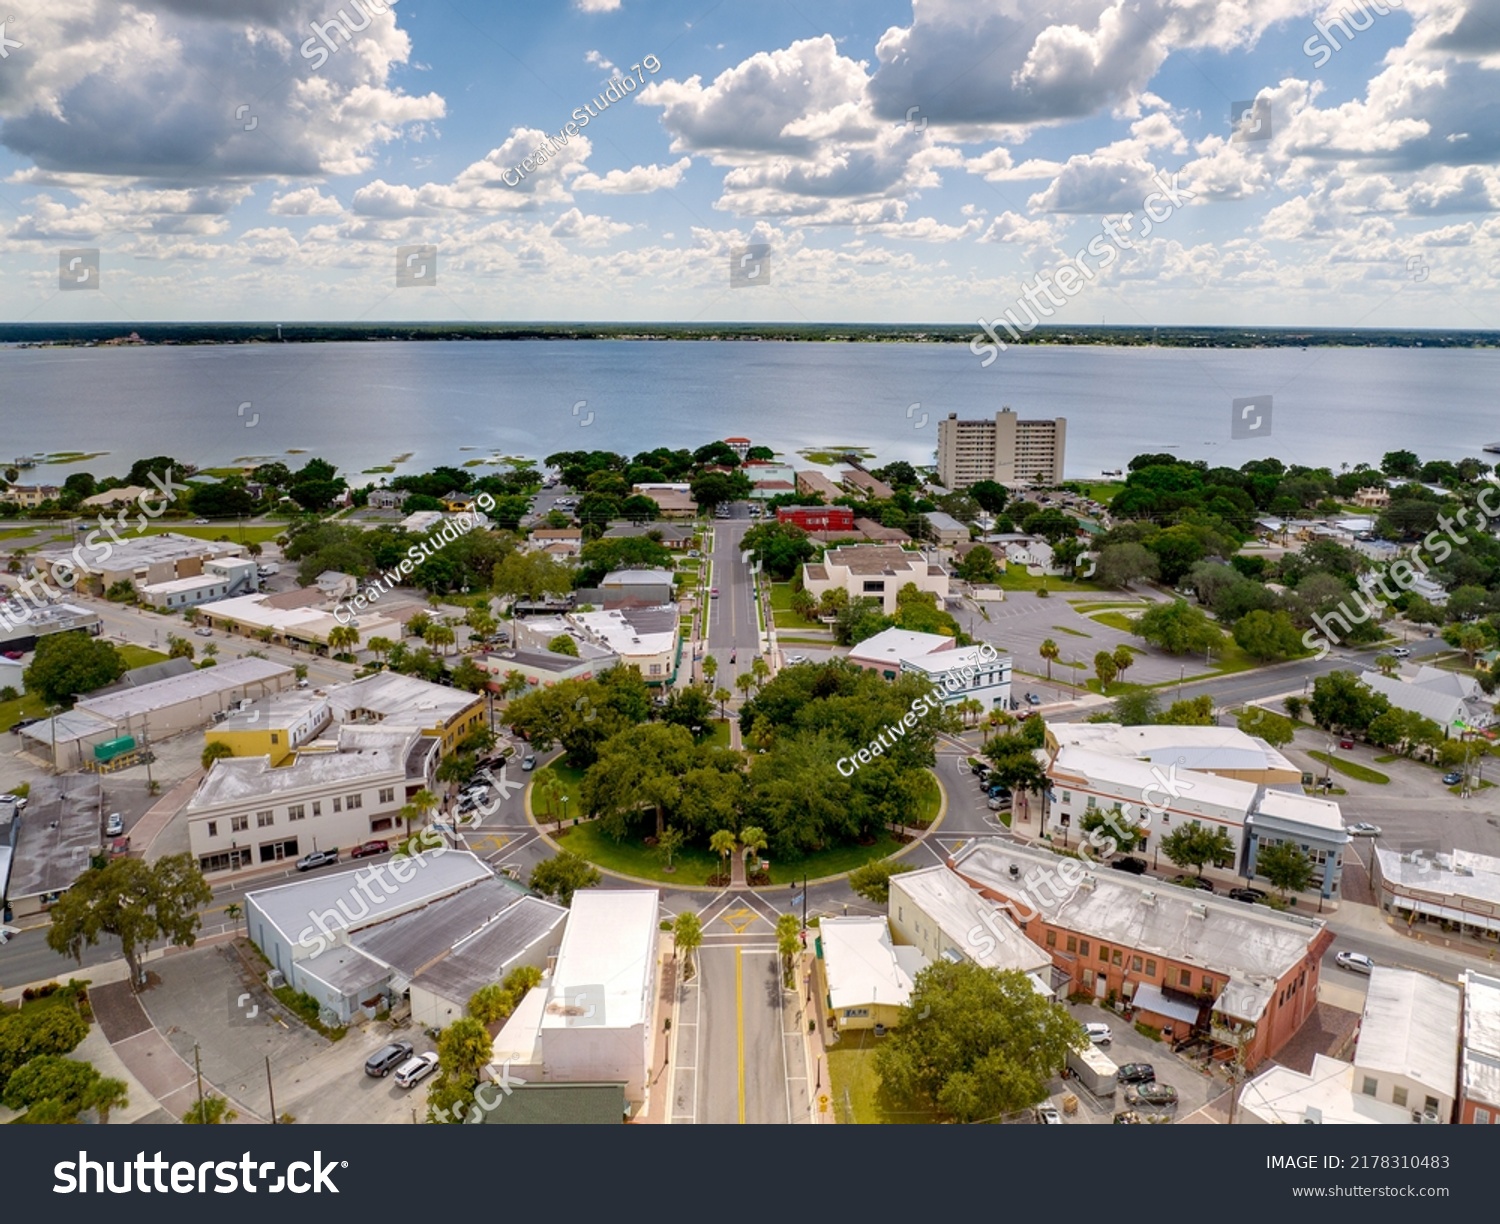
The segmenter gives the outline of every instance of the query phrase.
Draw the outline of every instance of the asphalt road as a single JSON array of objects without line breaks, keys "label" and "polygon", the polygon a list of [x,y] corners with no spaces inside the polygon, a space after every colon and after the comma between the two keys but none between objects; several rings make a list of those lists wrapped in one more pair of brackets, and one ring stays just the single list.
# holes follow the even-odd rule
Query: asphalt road
[{"label": "asphalt road", "polygon": [[737,675],[748,672],[755,656],[759,652],[760,636],[754,603],[754,594],[748,565],[742,559],[741,540],[751,524],[749,519],[716,519],[710,556],[712,566],[709,586],[719,591],[718,597],[709,599],[708,650],[718,661],[716,684],[738,694],[733,682]]}]

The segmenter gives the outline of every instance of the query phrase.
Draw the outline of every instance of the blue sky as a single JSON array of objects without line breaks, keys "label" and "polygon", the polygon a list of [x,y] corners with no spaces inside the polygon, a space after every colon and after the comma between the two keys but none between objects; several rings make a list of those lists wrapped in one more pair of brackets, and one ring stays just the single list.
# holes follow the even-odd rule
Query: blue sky
[{"label": "blue sky", "polygon": [[[1495,327],[1500,144],[1500,0],[1303,3],[1298,0],[1030,0],[767,4],[576,0],[544,6],[453,0],[221,0],[22,0],[5,8],[0,81],[0,310],[22,320],[349,319],[975,322],[979,319],[1068,323]],[[99,249],[98,293],[60,290],[60,250]],[[627,73],[635,85],[558,147],[547,140]],[[435,246],[437,271],[412,285],[397,285],[398,247]],[[770,249],[759,279],[732,285],[731,267],[750,243]],[[522,176],[517,167],[544,147],[557,152]],[[1230,122],[1233,103],[1254,104],[1239,131]]]}]

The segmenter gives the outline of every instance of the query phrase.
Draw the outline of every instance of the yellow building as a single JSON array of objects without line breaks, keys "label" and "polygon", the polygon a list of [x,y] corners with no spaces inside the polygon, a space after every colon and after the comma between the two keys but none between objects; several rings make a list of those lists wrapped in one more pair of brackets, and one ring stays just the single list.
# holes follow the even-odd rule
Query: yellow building
[{"label": "yellow building", "polygon": [[901,1008],[908,1001],[915,977],[929,963],[920,949],[911,945],[895,946],[885,917],[824,917],[819,924],[816,948],[818,987],[833,1026],[838,1031],[896,1026]]},{"label": "yellow building", "polygon": [[205,732],[205,744],[221,743],[229,747],[234,758],[266,756],[272,768],[289,763],[296,751],[320,735],[333,719],[329,697],[312,693],[292,691],[251,703],[245,703],[243,708],[228,712]]},{"label": "yellow building", "polygon": [[417,731],[438,741],[441,756],[449,755],[472,731],[485,727],[486,699],[476,694],[391,672],[381,672],[332,688],[328,695],[333,717],[341,725],[378,724],[385,728]]}]

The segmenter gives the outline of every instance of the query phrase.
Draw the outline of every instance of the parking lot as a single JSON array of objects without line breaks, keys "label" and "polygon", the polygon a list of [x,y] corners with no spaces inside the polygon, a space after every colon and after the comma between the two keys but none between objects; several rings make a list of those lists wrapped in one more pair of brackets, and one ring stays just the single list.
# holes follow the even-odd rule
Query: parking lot
[{"label": "parking lot", "polygon": [[[1157,1082],[1176,1087],[1179,1099],[1176,1108],[1158,1109],[1140,1109],[1136,1112],[1164,1114],[1173,1122],[1179,1121],[1226,1093],[1228,1086],[1224,1078],[1211,1078],[1196,1065],[1175,1055],[1167,1043],[1153,1040],[1137,1032],[1132,1024],[1116,1014],[1090,1004],[1067,1004],[1068,1012],[1081,1023],[1106,1023],[1111,1030],[1112,1040],[1102,1050],[1117,1067],[1133,1062],[1150,1063],[1155,1069]],[[1125,1103],[1126,1085],[1119,1085],[1113,1097],[1095,1097],[1075,1078],[1053,1081],[1049,1100],[1057,1109],[1064,1124],[1092,1123],[1112,1124],[1113,1116],[1130,1108]],[[1077,1108],[1071,1116],[1064,1111],[1064,1098],[1070,1094],[1077,1098]]]},{"label": "parking lot", "polygon": [[342,1039],[333,1042],[285,1015],[261,987],[249,985],[233,948],[222,944],[163,959],[152,967],[162,980],[139,997],[155,1027],[190,1065],[197,1047],[206,1080],[262,1117],[271,1116],[266,1063],[269,1055],[277,1115],[290,1113],[299,1123],[408,1123],[425,1117],[428,1080],[408,1091],[397,1087],[392,1077],[374,1079],[363,1072],[364,1059],[391,1040],[407,1040],[418,1054],[435,1047],[433,1042],[414,1026],[393,1030],[389,1024],[375,1021],[348,1030]]}]

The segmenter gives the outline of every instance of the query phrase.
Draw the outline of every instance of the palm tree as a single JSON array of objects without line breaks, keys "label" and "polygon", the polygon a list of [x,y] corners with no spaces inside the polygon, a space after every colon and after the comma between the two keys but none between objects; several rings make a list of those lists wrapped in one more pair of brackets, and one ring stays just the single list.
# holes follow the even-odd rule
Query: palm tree
[{"label": "palm tree", "polygon": [[218,648],[216,643],[210,642],[203,647],[203,652],[206,658],[212,658],[218,654]]},{"label": "palm tree", "polygon": [[1389,676],[1396,670],[1398,660],[1391,654],[1384,654],[1377,655],[1374,661],[1382,675]]},{"label": "palm tree", "polygon": [[793,967],[795,958],[801,949],[800,924],[796,915],[791,912],[779,916],[776,926],[778,949],[783,961],[784,983],[789,987],[794,985]]},{"label": "palm tree", "polygon": [[358,645],[360,637],[359,631],[351,625],[337,625],[328,632],[327,642],[330,652],[337,653]]},{"label": "palm tree", "polygon": [[1116,677],[1118,671],[1112,652],[1100,650],[1096,655],[1094,661],[1094,669],[1101,686],[1101,692],[1107,692],[1108,686]]},{"label": "palm tree", "polygon": [[719,704],[721,722],[726,718],[725,705],[732,697],[732,693],[727,689],[721,686],[712,693],[712,699]]},{"label": "palm tree", "polygon": [[755,684],[755,677],[750,673],[743,673],[735,679],[736,688],[739,688],[743,697],[748,698],[750,688]]},{"label": "palm tree", "polygon": [[702,943],[702,930],[700,921],[694,912],[687,910],[677,915],[673,923],[674,955],[679,950],[686,954],[685,979],[691,977],[694,969],[692,957],[692,953]]},{"label": "palm tree", "polygon": [[770,674],[769,666],[763,658],[758,657],[753,660],[751,667],[751,672],[757,692]]},{"label": "palm tree", "polygon": [[391,640],[383,636],[374,636],[367,642],[367,648],[376,655],[377,659],[383,663],[388,652],[393,648],[394,644]]},{"label": "palm tree", "polygon": [[758,856],[760,851],[766,848],[768,844],[768,839],[763,829],[758,826],[748,826],[741,830],[739,838],[742,856],[747,862],[747,876],[748,874],[748,860],[752,854]]},{"label": "palm tree", "polygon": [[717,674],[718,668],[718,661],[713,655],[707,654],[703,661],[703,673],[709,685],[712,686]]},{"label": "palm tree", "polygon": [[1134,653],[1128,646],[1121,644],[1114,651],[1112,656],[1118,676],[1123,679],[1125,674],[1135,661]]},{"label": "palm tree", "polygon": [[1051,667],[1053,662],[1060,657],[1060,648],[1055,640],[1048,638],[1043,641],[1039,648],[1039,654],[1047,664],[1047,681],[1051,683]]},{"label": "palm tree", "polygon": [[712,834],[709,842],[710,850],[720,856],[723,863],[723,873],[727,880],[729,876],[728,863],[729,856],[735,851],[736,841],[734,833],[726,829],[719,829]]},{"label": "palm tree", "polygon": [[83,1107],[94,1109],[101,1125],[107,1125],[111,1110],[125,1108],[128,1104],[127,1085],[119,1079],[101,1077],[93,1081],[84,1092],[81,1103]]},{"label": "palm tree", "polygon": [[451,646],[455,641],[455,635],[453,629],[447,624],[440,622],[433,622],[427,627],[422,636],[425,643],[430,646],[438,646],[444,648],[439,652],[446,655],[446,647]]},{"label": "palm tree", "polygon": [[543,800],[547,814],[555,820],[557,832],[561,831],[563,811],[562,797],[563,791],[561,782],[555,773],[549,772],[539,783],[537,788],[539,797]]},{"label": "palm tree", "polygon": [[239,904],[231,902],[224,907],[225,916],[238,926],[238,920],[243,911]]}]

